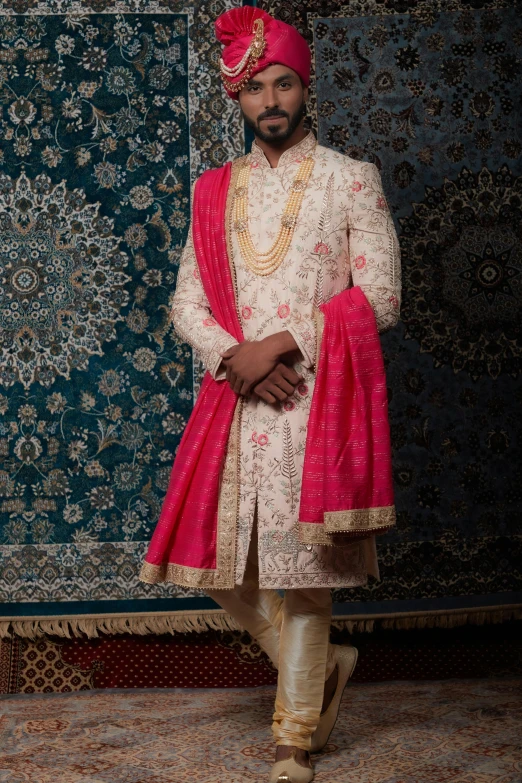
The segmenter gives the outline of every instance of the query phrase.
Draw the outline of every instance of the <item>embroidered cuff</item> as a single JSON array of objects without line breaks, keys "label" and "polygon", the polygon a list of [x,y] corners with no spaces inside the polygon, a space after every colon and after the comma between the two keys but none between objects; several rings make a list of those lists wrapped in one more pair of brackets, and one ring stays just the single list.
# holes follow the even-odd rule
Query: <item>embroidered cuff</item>
[{"label": "embroidered cuff", "polygon": [[294,338],[303,358],[300,363],[308,369],[313,368],[315,364],[316,348],[316,327],[313,319],[303,318],[291,321],[285,324],[285,329],[290,332]]},{"label": "embroidered cuff", "polygon": [[237,344],[239,342],[234,338],[229,338],[227,335],[217,340],[209,353],[207,361],[205,363],[207,369],[211,375],[216,381],[225,380],[226,378],[226,369],[222,369],[218,374],[219,365],[221,364],[222,358],[220,353]]}]

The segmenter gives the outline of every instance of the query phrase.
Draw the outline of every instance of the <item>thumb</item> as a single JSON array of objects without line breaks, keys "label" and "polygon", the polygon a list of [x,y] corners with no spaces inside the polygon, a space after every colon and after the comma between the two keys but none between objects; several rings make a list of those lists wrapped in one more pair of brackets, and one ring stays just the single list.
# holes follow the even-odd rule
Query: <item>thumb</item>
[{"label": "thumb", "polygon": [[221,356],[229,358],[235,354],[239,347],[239,344],[235,344],[237,345],[233,345],[224,351],[220,351]]}]

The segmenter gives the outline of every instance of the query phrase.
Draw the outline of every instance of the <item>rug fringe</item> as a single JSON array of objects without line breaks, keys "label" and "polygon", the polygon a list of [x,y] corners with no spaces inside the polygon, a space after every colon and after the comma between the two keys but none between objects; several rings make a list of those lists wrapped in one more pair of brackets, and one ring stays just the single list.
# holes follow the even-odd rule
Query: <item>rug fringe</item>
[{"label": "rug fringe", "polygon": [[339,629],[347,629],[350,633],[359,632],[372,632],[378,623],[378,628],[403,630],[431,628],[435,627],[444,628],[450,628],[468,625],[496,624],[512,620],[522,619],[522,605],[508,605],[506,606],[482,607],[477,609],[453,610],[437,610],[427,613],[398,613],[383,615],[375,615],[371,618],[365,617],[332,617],[332,625]]},{"label": "rug fringe", "polygon": [[[243,630],[230,615],[219,609],[200,612],[189,611],[172,613],[136,614],[117,615],[111,614],[77,616],[73,617],[9,618],[0,619],[0,638],[10,638],[14,635],[34,639],[46,634],[66,638],[81,637],[96,638],[103,634],[121,634],[156,635],[207,631],[211,629],[220,631]],[[338,629],[346,629],[350,632],[372,632],[377,627],[384,629],[449,628],[470,624],[477,625],[501,623],[506,621],[522,619],[522,605],[507,605],[463,610],[437,610],[427,613],[414,612],[363,616],[332,616],[332,626]]]},{"label": "rug fringe", "polygon": [[228,614],[220,610],[208,610],[204,612],[177,612],[173,614],[161,613],[149,615],[110,615],[40,618],[19,618],[0,621],[0,638],[9,638],[13,635],[34,639],[45,634],[68,638],[86,636],[93,639],[103,634],[121,634],[125,633],[141,635],[174,633],[203,632],[211,629],[220,631],[241,630],[235,620]]}]

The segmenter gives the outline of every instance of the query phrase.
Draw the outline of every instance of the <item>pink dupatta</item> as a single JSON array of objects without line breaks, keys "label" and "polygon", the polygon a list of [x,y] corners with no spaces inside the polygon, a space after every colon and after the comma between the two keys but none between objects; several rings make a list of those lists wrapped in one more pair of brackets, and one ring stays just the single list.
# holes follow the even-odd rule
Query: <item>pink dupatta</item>
[{"label": "pink dupatta", "polygon": [[[172,562],[185,567],[212,570],[216,568],[216,546],[219,481],[224,463],[226,447],[238,396],[226,382],[217,382],[206,372],[194,407],[178,447],[164,503],[145,558],[146,562],[160,567]],[[229,267],[225,230],[226,203],[231,174],[231,163],[204,173],[197,182],[194,195],[192,229],[194,245],[201,277],[213,316],[217,322],[240,342],[244,339],[235,306],[235,295]]]},{"label": "pink dupatta", "polygon": [[[364,515],[375,506],[391,505],[392,499],[387,413],[384,398],[386,388],[379,340],[371,307],[360,289],[348,289],[320,307],[326,318],[309,421],[303,475],[299,521],[315,538],[316,526],[331,532],[339,530],[338,521],[329,515],[363,510]],[[217,567],[217,518],[220,481],[234,412],[239,397],[225,381],[216,382],[207,371],[204,376],[198,397],[178,447],[161,513],[150,543],[140,577],[144,581],[163,581],[169,565],[212,571]],[[232,167],[229,163],[219,169],[209,170],[198,180],[194,195],[192,229],[195,252],[201,277],[213,318],[240,343],[244,338],[236,309],[234,288],[230,271],[225,232],[226,205]],[[358,537],[367,537],[375,531],[366,531]],[[150,566],[157,567],[151,579]]]},{"label": "pink dupatta", "polygon": [[386,379],[381,347],[374,312],[361,288],[354,287],[344,290],[320,306],[324,319],[324,330],[322,335],[314,389],[307,429],[299,518],[303,540],[313,542],[316,538],[314,528],[349,536],[353,540],[387,532],[395,523]]}]

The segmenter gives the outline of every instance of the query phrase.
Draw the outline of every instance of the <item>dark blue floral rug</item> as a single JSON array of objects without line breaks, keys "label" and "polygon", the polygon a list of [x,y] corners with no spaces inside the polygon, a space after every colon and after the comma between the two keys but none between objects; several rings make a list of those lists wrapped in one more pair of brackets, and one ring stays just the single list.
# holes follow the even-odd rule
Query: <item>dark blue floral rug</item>
[{"label": "dark blue floral rug", "polygon": [[363,588],[335,592],[339,614],[389,614],[399,611],[465,611],[490,606],[522,607],[522,552],[521,387],[522,265],[522,126],[520,122],[522,21],[517,3],[479,0],[420,1],[416,0],[366,0],[359,2],[271,0],[262,7],[299,28],[312,45],[315,57],[315,77],[310,105],[310,119],[322,144],[378,165],[400,238],[403,272],[403,299],[400,326],[382,337],[388,376],[398,528],[377,540],[382,581]]}]

